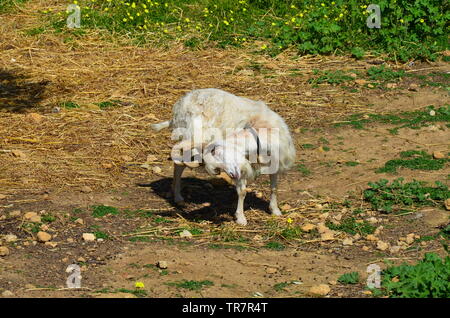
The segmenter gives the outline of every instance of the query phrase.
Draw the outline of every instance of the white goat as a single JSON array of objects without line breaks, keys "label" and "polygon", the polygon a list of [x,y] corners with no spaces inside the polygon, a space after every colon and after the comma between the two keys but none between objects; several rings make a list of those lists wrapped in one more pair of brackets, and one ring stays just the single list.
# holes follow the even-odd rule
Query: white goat
[{"label": "white goat", "polygon": [[[243,203],[245,198],[247,181],[251,180],[261,173],[270,174],[271,190],[271,195],[269,207],[272,214],[281,215],[277,202],[276,190],[278,174],[287,170],[293,165],[295,158],[295,149],[287,126],[282,118],[274,112],[262,101],[255,101],[234,95],[218,89],[209,89],[193,90],[177,101],[173,107],[173,120],[151,125],[152,129],[159,130],[170,127],[174,128],[178,138],[181,134],[184,140],[178,144],[172,153],[174,161],[174,178],[173,182],[174,200],[177,204],[183,201],[180,184],[182,172],[186,166],[193,168],[198,166],[204,161],[206,171],[213,176],[223,171],[234,181],[238,196],[238,202],[235,215],[237,223],[241,225],[247,224],[243,209]],[[184,150],[184,160],[180,160],[181,149]],[[194,156],[194,161],[189,160]]]}]

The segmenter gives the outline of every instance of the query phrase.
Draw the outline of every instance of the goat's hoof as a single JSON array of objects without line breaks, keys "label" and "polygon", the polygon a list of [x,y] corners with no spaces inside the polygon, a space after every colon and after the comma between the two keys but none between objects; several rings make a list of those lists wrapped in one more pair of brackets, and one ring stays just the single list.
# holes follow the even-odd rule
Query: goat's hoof
[{"label": "goat's hoof", "polygon": [[242,226],[246,226],[247,225],[247,221],[246,218],[237,218],[236,221],[237,224]]},{"label": "goat's hoof", "polygon": [[184,198],[178,198],[174,200],[175,204],[179,206],[185,206],[186,204],[184,200]]},{"label": "goat's hoof", "polygon": [[278,209],[273,209],[271,210],[271,214],[276,216],[280,216],[282,215],[281,211],[277,208]]}]

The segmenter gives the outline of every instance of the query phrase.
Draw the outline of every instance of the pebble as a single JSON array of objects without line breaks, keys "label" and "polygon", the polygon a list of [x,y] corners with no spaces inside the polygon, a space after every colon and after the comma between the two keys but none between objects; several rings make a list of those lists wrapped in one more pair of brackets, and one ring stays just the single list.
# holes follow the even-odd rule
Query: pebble
[{"label": "pebble", "polygon": [[53,248],[57,247],[58,243],[54,242],[45,242],[44,245],[49,247]]},{"label": "pebble", "polygon": [[444,159],[446,157],[442,152],[438,151],[434,151],[433,154],[433,158],[436,159]]},{"label": "pebble", "polygon": [[40,242],[47,242],[51,240],[52,236],[46,232],[40,231],[37,234],[37,240]]},{"label": "pebble", "polygon": [[292,208],[289,204],[285,203],[287,204],[285,204],[280,208],[284,211],[291,210]]},{"label": "pebble", "polygon": [[254,241],[262,241],[263,239],[263,237],[261,235],[257,234],[251,239]]},{"label": "pebble", "polygon": [[378,239],[375,235],[371,234],[369,234],[366,236],[366,240],[371,241],[378,241]]},{"label": "pebble", "polygon": [[413,83],[409,85],[408,90],[413,91],[418,91],[419,86],[417,84]]},{"label": "pebble", "polygon": [[9,247],[4,246],[0,246],[0,257],[2,256],[6,256],[10,254],[10,252],[8,248]]},{"label": "pebble", "polygon": [[324,284],[320,284],[318,285],[312,286],[309,291],[311,294],[323,296],[327,295],[331,290],[329,286],[330,285]]},{"label": "pebble", "polygon": [[14,157],[25,159],[27,157],[25,153],[23,151],[19,150],[12,150],[11,153],[12,153]]},{"label": "pebble", "polygon": [[401,248],[400,246],[396,245],[397,246],[393,246],[389,249],[390,253],[395,254],[399,252]]},{"label": "pebble", "polygon": [[96,238],[94,234],[92,233],[83,233],[82,236],[83,240],[88,242],[93,241],[95,241]]},{"label": "pebble", "polygon": [[266,271],[266,273],[270,274],[274,274],[278,271],[277,268],[269,267],[267,267],[265,271]]},{"label": "pebble", "polygon": [[377,243],[377,249],[382,250],[380,251],[384,251],[388,249],[389,248],[389,244],[380,240]]},{"label": "pebble", "polygon": [[343,243],[344,246],[349,246],[353,245],[353,240],[351,238],[347,238],[345,239],[344,239],[342,243]]},{"label": "pebble", "polygon": [[305,232],[309,232],[316,228],[317,227],[313,224],[308,223],[301,227],[301,230]]},{"label": "pebble", "polygon": [[183,231],[179,233],[180,237],[185,238],[192,238],[193,234],[192,236],[192,233],[187,230],[183,230]]},{"label": "pebble", "polygon": [[82,225],[84,224],[84,222],[82,218],[77,218],[74,222],[79,224]]},{"label": "pebble", "polygon": [[323,223],[319,223],[318,222],[317,227],[319,233],[324,233],[330,231],[330,229]]},{"label": "pebble", "polygon": [[0,194],[0,200],[5,199],[7,196],[3,194]]},{"label": "pebble", "polygon": [[85,193],[89,193],[93,191],[91,187],[87,186],[83,186],[81,189],[81,192]]},{"label": "pebble", "polygon": [[162,169],[158,166],[156,166],[152,168],[152,172],[156,174],[158,174],[162,172]]},{"label": "pebble", "polygon": [[415,234],[413,233],[411,233],[407,235],[405,241],[407,244],[411,244],[413,243],[415,239]]},{"label": "pebble", "polygon": [[378,222],[378,219],[374,217],[369,217],[371,218],[367,219],[368,222],[372,224],[374,224]]},{"label": "pebble", "polygon": [[3,237],[6,243],[7,241],[8,243],[17,241],[17,236],[13,234],[10,234],[6,235]]},{"label": "pebble", "polygon": [[328,232],[321,233],[321,240],[326,241],[335,239],[334,238],[334,233],[331,231],[326,231]]},{"label": "pebble", "polygon": [[362,246],[362,250],[367,251],[369,251],[371,249],[367,246]]},{"label": "pebble", "polygon": [[44,117],[41,115],[37,113],[30,113],[26,115],[26,118],[29,120],[34,122],[35,123],[41,123]]},{"label": "pebble", "polygon": [[449,198],[445,200],[444,204],[446,209],[449,210],[450,210],[450,198]]},{"label": "pebble", "polygon": [[132,161],[133,159],[133,158],[127,155],[123,155],[121,158],[125,161]]},{"label": "pebble", "polygon": [[168,264],[167,261],[164,261],[162,260],[157,262],[157,267],[161,269],[166,269],[168,268]]}]

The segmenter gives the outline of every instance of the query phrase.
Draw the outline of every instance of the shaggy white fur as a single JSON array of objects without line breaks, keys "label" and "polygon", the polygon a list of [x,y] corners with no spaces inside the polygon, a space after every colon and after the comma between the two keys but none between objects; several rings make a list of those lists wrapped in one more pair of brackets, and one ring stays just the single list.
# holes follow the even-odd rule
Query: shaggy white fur
[{"label": "shaggy white fur", "polygon": [[[238,195],[238,203],[235,216],[238,224],[246,225],[247,221],[243,212],[243,202],[245,197],[247,181],[252,179],[261,173],[270,175],[271,185],[271,197],[269,206],[272,214],[281,215],[278,207],[276,193],[278,174],[288,170],[293,164],[295,160],[295,150],[289,130],[283,119],[273,111],[262,101],[255,101],[217,89],[210,88],[191,91],[177,101],[173,107],[173,118],[169,121],[151,125],[152,129],[159,130],[170,127],[174,129],[175,139],[182,137],[183,141],[178,144],[173,152],[175,156],[173,191],[175,203],[182,202],[180,179],[185,166],[195,167],[203,163],[207,172],[214,175],[223,171],[229,175],[234,181]],[[181,149],[183,149],[184,160],[180,159]],[[193,155],[197,155],[194,162],[189,162]]]}]

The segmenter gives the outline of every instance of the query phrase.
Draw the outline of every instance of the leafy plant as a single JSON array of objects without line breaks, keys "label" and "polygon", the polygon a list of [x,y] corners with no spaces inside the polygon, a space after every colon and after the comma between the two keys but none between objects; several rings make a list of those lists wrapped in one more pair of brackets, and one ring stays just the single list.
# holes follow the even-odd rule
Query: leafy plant
[{"label": "leafy plant", "polygon": [[400,298],[450,298],[450,255],[443,258],[434,253],[427,253],[422,260],[415,265],[409,265],[405,264],[398,266],[392,266],[383,271],[382,286],[386,294],[391,297]]},{"label": "leafy plant", "polygon": [[362,235],[373,234],[376,228],[375,226],[365,221],[361,222],[357,222],[355,218],[353,217],[348,217],[343,219],[340,223],[341,224],[335,224],[331,222],[326,222],[326,226],[332,230],[340,231],[353,235],[358,234]]},{"label": "leafy plant", "polygon": [[398,168],[402,167],[414,170],[438,170],[444,168],[446,162],[450,162],[450,159],[442,158],[444,159],[434,159],[432,155],[429,154],[424,151],[411,150],[409,151],[405,151],[400,153],[400,157],[403,159],[396,159],[390,160],[385,163],[384,167],[380,168],[375,171],[378,173],[396,173]]},{"label": "leafy plant", "polygon": [[119,210],[117,208],[109,206],[102,205],[98,205],[96,206],[92,206],[92,215],[94,218],[98,218],[103,217],[107,215],[115,215],[119,214]]},{"label": "leafy plant", "polygon": [[425,182],[415,181],[417,180],[407,183],[403,183],[403,178],[395,179],[390,185],[388,180],[382,179],[376,182],[369,182],[370,188],[363,191],[364,199],[371,204],[374,210],[385,212],[392,212],[395,207],[421,205],[428,205],[435,206],[443,203],[446,198],[450,197],[450,191],[447,186],[438,181],[435,182],[436,186],[435,187],[425,186]]},{"label": "leafy plant", "polygon": [[351,273],[346,273],[340,276],[337,281],[343,284],[356,284],[359,282],[360,278],[360,276],[358,272],[349,272]]},{"label": "leafy plant", "polygon": [[190,290],[201,290],[203,287],[208,286],[212,286],[215,284],[211,281],[207,280],[200,281],[190,280],[184,280],[176,282],[171,282],[165,283],[170,286],[174,286],[178,288],[182,288]]}]

